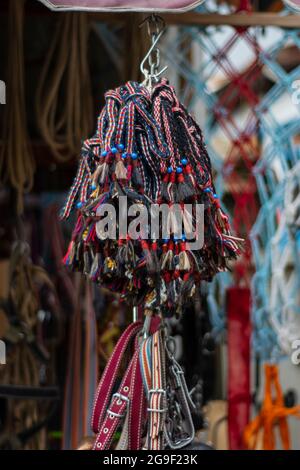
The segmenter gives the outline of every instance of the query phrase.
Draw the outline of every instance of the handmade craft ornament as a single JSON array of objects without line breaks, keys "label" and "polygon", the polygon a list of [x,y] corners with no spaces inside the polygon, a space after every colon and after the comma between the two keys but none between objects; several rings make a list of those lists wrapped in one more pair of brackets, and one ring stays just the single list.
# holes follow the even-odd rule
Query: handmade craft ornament
[{"label": "handmade craft ornament", "polygon": [[[194,293],[201,280],[211,280],[215,273],[226,269],[228,260],[236,258],[240,251],[242,240],[231,236],[227,215],[223,213],[213,185],[210,162],[200,128],[177,98],[174,89],[164,78],[149,91],[145,86],[131,81],[105,94],[106,103],[99,116],[95,135],[84,142],[77,174],[61,216],[66,219],[76,205],[78,211],[77,221],[64,262],[74,269],[78,269],[103,286],[120,293],[122,298],[131,303],[140,303],[155,287],[161,308],[169,314],[173,311],[180,313],[181,307]],[[133,238],[128,234],[129,223],[139,225],[128,215],[133,204],[146,209],[150,215],[153,204],[161,208],[166,204],[168,208],[166,224],[169,229],[169,237],[167,241],[156,234],[155,239],[150,239],[145,236],[151,232],[149,219],[141,224],[140,238]],[[195,234],[196,204],[202,204],[204,208],[204,244],[197,250],[190,249],[185,237]],[[104,230],[102,210],[107,203],[113,208],[118,220],[113,225],[113,236],[108,237]],[[128,214],[121,213],[120,205],[121,197],[127,197]],[[185,203],[192,207],[191,211],[186,210]],[[122,227],[125,218],[126,228]],[[182,213],[182,220],[177,216]]]}]

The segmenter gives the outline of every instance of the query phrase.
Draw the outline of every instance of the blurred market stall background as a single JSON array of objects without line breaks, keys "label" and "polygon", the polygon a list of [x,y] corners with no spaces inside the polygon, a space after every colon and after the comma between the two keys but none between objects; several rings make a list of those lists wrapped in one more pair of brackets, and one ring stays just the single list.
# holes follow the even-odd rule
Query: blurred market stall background
[{"label": "blurred market stall background", "polygon": [[[168,65],[167,76],[183,102],[195,116],[202,127],[214,170],[217,194],[230,214],[235,234],[246,239],[245,251],[229,272],[221,273],[210,283],[203,283],[195,302],[187,306],[182,318],[169,321],[176,343],[176,356],[184,368],[197,407],[194,422],[200,438],[218,448],[244,448],[243,435],[247,423],[264,408],[265,380],[277,380],[277,364],[285,408],[290,409],[300,401],[300,266],[299,261],[300,237],[300,18],[279,0],[215,2],[207,0],[192,13],[163,14],[168,30],[160,42],[161,61]],[[90,135],[102,104],[105,91],[127,80],[140,80],[140,62],[148,48],[147,31],[139,26],[146,14],[53,12],[36,0],[11,0],[0,5],[0,78],[6,85],[6,104],[1,104],[0,193],[1,216],[0,233],[0,337],[5,344],[6,364],[0,365],[0,448],[24,449],[77,448],[83,437],[91,434],[90,419],[93,396],[98,379],[120,333],[132,315],[113,294],[99,289],[63,267],[61,262],[72,225],[58,220],[58,213],[75,173],[82,139]],[[291,449],[300,449],[300,421],[290,416]],[[265,447],[259,432],[256,447]],[[276,448],[283,445],[277,435]]]}]

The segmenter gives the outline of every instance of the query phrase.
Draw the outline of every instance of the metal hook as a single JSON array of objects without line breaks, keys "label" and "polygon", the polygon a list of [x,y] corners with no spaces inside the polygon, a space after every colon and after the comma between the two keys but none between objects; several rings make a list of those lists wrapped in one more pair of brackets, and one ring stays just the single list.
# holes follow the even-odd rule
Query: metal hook
[{"label": "metal hook", "polygon": [[[154,13],[149,16],[143,19],[139,25],[140,29],[147,21],[147,27],[148,35],[151,36],[154,34],[159,35],[160,31],[165,29],[165,23],[164,19],[160,16]],[[152,31],[151,29],[152,26]]]},{"label": "metal hook", "polygon": [[[165,31],[165,23],[163,19],[157,15],[154,14],[144,20],[140,25],[140,27],[147,21],[148,30],[148,34],[151,35],[152,43],[150,48],[140,64],[140,72],[144,75],[145,79],[143,83],[146,87],[147,86],[151,92],[152,80],[158,81],[159,76],[164,73],[168,66],[165,66],[162,70],[158,71],[159,66],[160,62],[160,54],[159,50],[156,46]],[[147,60],[149,65],[149,71],[145,66]],[[153,52],[155,55],[155,63],[152,57]],[[155,29],[151,31],[151,26],[153,29],[153,25]],[[160,29],[160,24],[162,24],[162,29]]]}]

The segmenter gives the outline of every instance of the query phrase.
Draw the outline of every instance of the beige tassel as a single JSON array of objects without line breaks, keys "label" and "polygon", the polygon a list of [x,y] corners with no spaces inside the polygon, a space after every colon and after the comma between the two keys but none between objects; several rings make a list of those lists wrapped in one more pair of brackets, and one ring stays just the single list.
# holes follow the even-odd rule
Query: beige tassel
[{"label": "beige tassel", "polygon": [[172,233],[179,236],[180,235],[181,235],[182,230],[178,231],[179,227],[177,222],[178,222],[176,214],[174,211],[172,206],[170,206],[167,218],[167,226],[170,234]]},{"label": "beige tassel", "polygon": [[174,269],[174,247],[173,242],[170,246],[169,244],[169,248],[166,254],[164,255],[163,256],[161,263],[161,268],[162,272],[165,268],[168,272],[169,271]]},{"label": "beige tassel", "polygon": [[190,271],[191,267],[190,261],[186,251],[181,251],[179,254],[179,270],[182,271]]},{"label": "beige tassel", "polygon": [[98,183],[98,181],[102,184],[104,183],[107,175],[109,166],[108,165],[106,162],[104,162],[97,167],[92,176],[92,182],[96,184]]},{"label": "beige tassel", "polygon": [[120,160],[116,163],[115,172],[116,177],[118,180],[127,179],[127,171],[122,160]]},{"label": "beige tassel", "polygon": [[100,184],[104,184],[105,181],[109,170],[109,165],[105,162],[102,166],[102,170],[100,178]]},{"label": "beige tassel", "polygon": [[103,164],[99,164],[101,165],[98,165],[92,176],[92,181],[93,183],[97,183],[98,181],[99,175],[101,174],[102,170]]},{"label": "beige tassel", "polygon": [[193,230],[193,217],[190,211],[183,209],[183,220],[184,230],[185,234],[192,234]]}]

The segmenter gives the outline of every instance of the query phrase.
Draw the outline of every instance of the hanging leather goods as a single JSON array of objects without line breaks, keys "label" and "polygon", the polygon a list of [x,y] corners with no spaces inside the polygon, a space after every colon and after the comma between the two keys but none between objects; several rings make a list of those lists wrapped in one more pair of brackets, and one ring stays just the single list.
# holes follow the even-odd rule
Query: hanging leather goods
[{"label": "hanging leather goods", "polygon": [[[182,369],[169,350],[170,341],[163,320],[164,316],[180,315],[184,304],[193,297],[202,280],[210,281],[219,272],[227,269],[229,261],[238,258],[244,241],[231,235],[228,218],[223,211],[214,187],[211,163],[200,127],[179,100],[174,89],[165,78],[160,78],[166,67],[160,69],[158,42],[164,31],[163,19],[152,14],[149,24],[152,43],[140,66],[145,79],[142,84],[130,81],[105,94],[105,104],[99,115],[95,134],[84,141],[77,173],[61,214],[62,219],[67,219],[73,210],[77,208],[77,218],[67,252],[63,260],[65,265],[84,274],[94,282],[119,294],[121,299],[134,306],[141,305],[147,313],[144,327],[137,321],[128,327],[121,337],[102,376],[96,395],[91,425],[97,435],[94,450],[110,449],[115,445],[114,438],[117,429],[123,429],[116,447],[122,449],[179,449],[191,444],[194,438],[194,430],[191,413],[194,406],[188,392]],[[166,221],[159,220],[159,233],[150,231],[149,217],[154,205],[167,207]],[[148,214],[132,221],[132,210],[137,207]],[[203,244],[194,250],[191,242],[198,241],[198,232],[203,228]],[[204,209],[204,228],[197,218],[197,205]],[[122,362],[126,369],[117,385]],[[108,206],[112,208],[108,218],[103,217],[103,209],[108,212]],[[170,232],[165,236],[163,229],[165,222]],[[114,224],[106,230],[107,221],[112,219]],[[125,199],[127,204],[125,214],[121,202]],[[177,209],[181,209],[182,221],[177,216]],[[131,359],[125,360],[124,354],[129,352]],[[192,206],[190,211],[185,211],[185,204]],[[154,325],[161,318],[161,326]],[[113,394],[116,384],[118,392]]]},{"label": "hanging leather goods", "polygon": [[244,434],[244,443],[246,448],[252,450],[256,449],[261,432],[263,436],[262,446],[263,444],[263,450],[274,450],[276,447],[275,432],[275,428],[279,426],[279,434],[283,450],[290,450],[290,437],[287,417],[292,416],[300,419],[300,405],[289,408],[285,407],[283,394],[279,379],[279,373],[277,364],[265,364],[265,393],[261,409],[258,415],[245,427]]},{"label": "hanging leather goods", "polygon": [[[67,375],[65,384],[63,418],[63,449],[72,449],[77,448],[83,437],[90,436],[90,424],[93,404],[94,392],[97,383],[98,365],[97,330],[97,324],[92,299],[91,286],[88,284],[83,288],[82,284],[78,278],[74,287],[78,293],[77,300],[77,307],[72,316],[70,330],[67,369]],[[83,296],[83,302],[80,300]]]},{"label": "hanging leather goods", "polygon": [[[144,401],[144,397],[138,359],[138,337],[143,325],[139,321],[129,325],[120,338],[110,359],[107,364],[102,376],[96,393],[92,417],[92,427],[97,436],[94,445],[94,450],[103,450],[111,448],[115,432],[123,419],[125,419],[124,430],[122,433],[120,441],[120,448],[129,448],[140,449],[140,443]],[[117,383],[118,375],[120,371],[122,360],[127,351],[129,356],[130,349],[134,351],[131,360],[127,364],[127,368],[120,383],[117,393],[112,394]],[[131,426],[137,427],[134,433],[130,433]]]},{"label": "hanging leather goods", "polygon": [[[188,446],[194,439],[194,430],[191,413],[194,406],[191,400],[184,378],[183,371],[169,350],[165,330],[160,323],[160,318],[156,316],[146,316],[144,327],[139,321],[129,325],[119,340],[102,376],[95,398],[92,420],[92,428],[97,435],[93,450],[103,450],[115,447],[119,450],[133,450],[146,449],[150,450],[179,449]],[[111,394],[116,386],[118,377],[121,371],[120,366],[133,348],[131,358],[125,366],[126,370],[115,394]],[[114,444],[113,440],[116,429],[121,429],[121,433],[118,443]]]},{"label": "hanging leather goods", "polygon": [[[40,266],[34,265],[31,259],[28,243],[17,241],[13,246],[9,267],[7,271],[9,281],[7,299],[2,305],[4,309],[7,322],[4,333],[4,340],[7,345],[6,364],[0,366],[0,378],[2,386],[1,394],[12,399],[7,402],[8,409],[7,416],[0,437],[0,446],[10,445],[17,448],[22,447],[40,449],[46,447],[46,435],[44,431],[40,432],[47,423],[44,404],[34,398],[42,398],[44,389],[44,399],[51,398],[51,394],[55,388],[57,395],[57,388],[52,386],[55,379],[51,361],[56,359],[53,341],[47,341],[44,333],[42,316],[45,305],[45,296],[49,295],[48,313],[52,320],[54,328],[57,318],[56,293],[53,285],[47,273]],[[44,369],[45,373],[44,383],[45,387],[41,387],[41,373]],[[26,396],[31,397],[30,401],[22,399]]]},{"label": "hanging leather goods", "polygon": [[160,450],[164,448],[164,432],[166,420],[167,407],[166,390],[166,368],[163,342],[160,329],[151,336],[143,341],[140,353],[140,361],[144,386],[147,398],[147,411],[148,427],[146,441],[144,445],[144,449],[153,450]]},{"label": "hanging leather goods", "polygon": [[[64,241],[58,218],[57,207],[54,203],[45,210],[44,219],[44,237],[50,246],[50,251],[54,261],[56,277],[55,282],[58,293],[65,301],[68,309],[66,313],[70,321],[69,336],[69,342],[67,352],[67,372],[64,389],[62,426],[63,431],[62,449],[72,449],[76,448],[81,439],[90,435],[90,423],[94,391],[97,384],[98,363],[97,344],[97,326],[92,299],[91,285],[87,284],[84,288],[76,276],[72,276],[61,263],[64,246]],[[52,229],[51,234],[49,230],[50,225]]]},{"label": "hanging leather goods", "polygon": [[2,140],[2,146],[0,154],[0,177],[3,182],[8,181],[11,186],[16,192],[16,209],[18,214],[23,212],[23,194],[31,190],[33,183],[35,164],[29,142],[26,125],[26,114],[24,80],[24,40],[23,36],[24,26],[24,0],[10,0],[9,5],[8,42],[7,87],[7,103],[4,108]]},{"label": "hanging leather goods", "polygon": [[250,390],[250,291],[248,288],[236,287],[230,287],[227,292],[228,341],[228,423],[229,445],[231,450],[238,450],[243,448],[242,435],[246,425],[249,421],[251,399]]},{"label": "hanging leather goods", "polygon": [[[87,43],[88,44],[89,29],[88,20],[85,14],[69,13],[59,18],[57,28],[45,60],[37,88],[36,101],[36,109],[37,121],[41,135],[51,150],[54,157],[60,161],[65,161],[75,156],[80,148],[82,135],[86,135],[90,132],[92,127],[91,118],[93,113],[91,87],[89,72]],[[65,103],[61,102],[62,87],[64,91]]]}]

